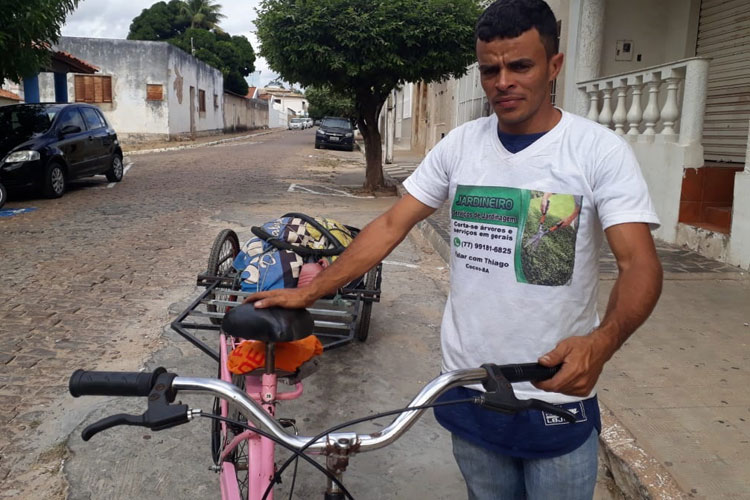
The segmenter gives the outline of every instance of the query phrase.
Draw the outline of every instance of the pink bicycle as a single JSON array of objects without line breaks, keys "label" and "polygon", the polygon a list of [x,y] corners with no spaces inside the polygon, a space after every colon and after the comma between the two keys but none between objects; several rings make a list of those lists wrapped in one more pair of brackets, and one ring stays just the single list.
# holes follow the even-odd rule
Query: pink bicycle
[{"label": "pink bicycle", "polygon": [[[275,369],[275,343],[301,339],[309,335],[313,328],[313,318],[307,310],[257,309],[249,304],[234,308],[225,315],[222,326],[222,354],[237,339],[249,339],[265,342],[267,362],[261,372],[238,377],[230,376],[222,355],[220,379],[180,377],[161,368],[151,373],[123,372],[90,372],[78,370],[70,377],[69,390],[74,397],[86,395],[147,397],[149,409],[142,415],[113,415],[88,426],[81,435],[85,442],[101,431],[120,425],[142,426],[157,431],[186,423],[198,416],[212,419],[217,424],[212,427],[212,450],[216,469],[220,474],[221,495],[224,500],[260,500],[273,498],[273,487],[296,458],[304,459],[327,476],[327,486],[323,495],[326,500],[353,498],[342,482],[351,457],[356,454],[385,447],[403,435],[429,407],[470,402],[492,410],[511,413],[533,408],[543,410],[574,422],[575,416],[561,408],[538,400],[517,400],[510,383],[549,378],[559,369],[532,364],[512,365],[487,365],[477,368],[444,373],[427,384],[407,407],[343,423],[311,437],[300,436],[287,430],[294,422],[275,418],[276,405],[281,401],[299,397],[303,393],[299,374],[278,373]],[[487,391],[483,396],[459,401],[436,401],[442,394],[453,386],[481,383]],[[213,395],[218,401],[213,412],[205,412],[174,402],[178,393],[200,393]],[[355,424],[389,415],[398,415],[387,427],[371,434],[338,431]],[[275,451],[277,444],[293,452],[292,457],[278,467],[275,463]],[[279,382],[282,378],[294,384],[292,392],[279,392]],[[318,463],[310,455],[325,455],[325,466]]]}]

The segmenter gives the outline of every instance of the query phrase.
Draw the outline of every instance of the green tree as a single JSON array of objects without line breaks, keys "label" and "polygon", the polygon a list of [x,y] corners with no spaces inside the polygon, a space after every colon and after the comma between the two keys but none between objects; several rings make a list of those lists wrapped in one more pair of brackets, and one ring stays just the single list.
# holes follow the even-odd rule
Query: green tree
[{"label": "green tree", "polygon": [[190,28],[202,28],[208,30],[212,30],[221,31],[217,23],[226,16],[221,13],[221,5],[213,3],[212,0],[182,0],[180,3],[181,12],[190,22]]},{"label": "green tree", "polygon": [[203,29],[193,28],[188,28],[185,32],[178,36],[168,41],[174,45],[189,53],[194,49],[195,57],[220,70],[224,77],[224,89],[242,95],[247,95],[248,87],[245,77],[254,71],[255,54],[249,41],[243,36],[231,36],[225,33],[217,33]]},{"label": "green tree", "polygon": [[5,78],[19,82],[25,77],[35,74],[48,62],[50,56],[49,47],[59,40],[61,28],[68,14],[73,13],[80,0],[4,0],[0,9],[0,84]]},{"label": "green tree", "polygon": [[[255,53],[249,41],[243,36],[232,36],[222,31],[215,23],[224,16],[219,12],[222,7],[209,1],[191,0],[187,2],[180,0],[172,0],[168,3],[161,1],[144,10],[131,24],[128,39],[135,40],[156,40],[169,42],[223,72],[225,89],[245,96],[249,88],[244,78],[254,71]],[[191,27],[191,24],[200,25],[202,27]]]},{"label": "green tree", "polygon": [[327,116],[338,116],[356,120],[357,114],[353,96],[349,95],[343,95],[334,91],[328,86],[312,87],[307,89],[305,95],[309,103],[309,113],[310,117],[317,120]]},{"label": "green tree", "polygon": [[183,3],[181,0],[171,0],[169,3],[162,1],[155,3],[151,7],[142,10],[141,14],[134,18],[131,24],[127,38],[131,40],[143,40],[166,41],[175,37],[184,32],[186,28],[190,26],[190,22],[181,12],[181,7]]},{"label": "green tree", "polygon": [[354,94],[358,125],[365,140],[367,164],[365,188],[375,189],[383,185],[381,137],[378,127],[379,114],[390,92],[400,84],[422,80],[428,82],[439,81],[451,76],[460,76],[474,59],[474,26],[480,12],[479,0],[297,0],[262,0],[256,22],[258,37],[261,43],[260,53],[285,80],[299,83],[305,87],[329,85],[335,92]]}]

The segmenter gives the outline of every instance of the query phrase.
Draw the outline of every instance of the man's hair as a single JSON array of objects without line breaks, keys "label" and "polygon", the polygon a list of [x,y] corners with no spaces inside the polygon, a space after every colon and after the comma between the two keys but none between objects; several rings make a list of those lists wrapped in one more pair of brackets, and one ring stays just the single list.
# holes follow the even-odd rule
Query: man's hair
[{"label": "man's hair", "polygon": [[499,38],[515,38],[534,27],[539,33],[548,58],[553,57],[558,51],[557,22],[553,12],[546,2],[542,0],[496,0],[488,7],[480,17],[476,26],[476,38],[484,42],[490,42]]}]

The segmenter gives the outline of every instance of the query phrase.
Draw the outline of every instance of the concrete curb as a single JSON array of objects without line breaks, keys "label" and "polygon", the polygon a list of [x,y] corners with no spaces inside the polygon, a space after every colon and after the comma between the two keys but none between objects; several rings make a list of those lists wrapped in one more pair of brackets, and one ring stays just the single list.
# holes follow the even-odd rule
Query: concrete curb
[{"label": "concrete curb", "polygon": [[273,131],[267,131],[259,133],[242,136],[195,144],[191,144],[180,146],[130,151],[123,154],[124,157],[141,155],[172,151],[191,149],[207,146],[217,145],[219,144],[233,142],[266,135],[273,133]]},{"label": "concrete curb", "polygon": [[[600,399],[599,403],[601,414],[602,426],[599,455],[600,463],[612,476],[614,485],[625,498],[665,500],[688,498],[687,494],[681,490],[667,469],[638,446],[635,438]],[[422,235],[449,266],[451,250],[450,246],[426,219],[416,225]],[[406,192],[401,183],[385,174],[388,181],[396,184],[399,197]],[[615,279],[616,275],[609,273],[599,277],[603,279]],[[722,273],[727,275],[726,279],[744,279],[729,277],[730,273]],[[718,279],[714,273],[711,279]],[[684,279],[680,276],[672,279]]]}]

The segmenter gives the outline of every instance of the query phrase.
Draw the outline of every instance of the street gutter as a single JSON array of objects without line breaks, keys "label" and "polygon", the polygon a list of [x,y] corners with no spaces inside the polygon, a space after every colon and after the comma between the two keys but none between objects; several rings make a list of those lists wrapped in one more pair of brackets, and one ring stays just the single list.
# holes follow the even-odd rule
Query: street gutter
[{"label": "street gutter", "polygon": [[226,143],[240,141],[256,137],[272,134],[276,130],[270,130],[259,133],[224,139],[220,139],[213,141],[170,147],[130,151],[123,154],[124,157],[172,151],[198,148],[200,147],[211,146]]}]

